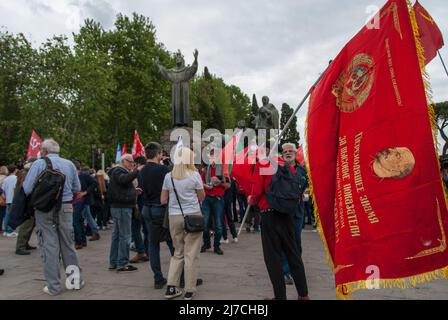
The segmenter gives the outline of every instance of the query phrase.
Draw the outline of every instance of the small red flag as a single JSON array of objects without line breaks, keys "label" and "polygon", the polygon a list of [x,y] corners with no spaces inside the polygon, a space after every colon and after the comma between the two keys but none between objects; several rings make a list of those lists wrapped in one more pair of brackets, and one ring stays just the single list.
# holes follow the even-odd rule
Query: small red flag
[{"label": "small red flag", "polygon": [[231,175],[235,180],[238,185],[241,192],[247,196],[250,195],[252,188],[252,172],[256,162],[257,149],[256,145],[252,145],[247,147],[243,150],[237,153],[235,156],[234,162],[232,166]]},{"label": "small red flag", "polygon": [[40,150],[40,146],[42,142],[41,138],[36,134],[34,130],[33,129],[31,136],[28,147],[26,158],[27,162],[31,157],[37,158]]},{"label": "small red flag", "polygon": [[417,24],[418,24],[421,41],[423,47],[425,52],[425,63],[427,64],[436,57],[438,50],[444,46],[443,36],[440,30],[432,17],[424,7],[417,1],[415,2],[414,8],[416,15]]},{"label": "small red flag", "polygon": [[127,144],[123,144],[122,153],[122,155],[127,154],[126,145]]},{"label": "small red flag", "polygon": [[137,158],[137,157],[141,156],[145,157],[145,152],[144,147],[140,140],[137,130],[135,130],[134,137],[134,139],[132,149],[132,154],[133,158]]},{"label": "small red flag", "polygon": [[304,155],[303,146],[301,145],[300,144],[296,153],[296,161],[302,166],[306,165],[305,164]]}]

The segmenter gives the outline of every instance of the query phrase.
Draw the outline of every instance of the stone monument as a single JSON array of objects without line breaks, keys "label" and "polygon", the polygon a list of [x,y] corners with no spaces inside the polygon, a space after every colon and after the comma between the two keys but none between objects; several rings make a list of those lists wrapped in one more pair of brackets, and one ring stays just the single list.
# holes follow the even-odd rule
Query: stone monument
[{"label": "stone monument", "polygon": [[195,59],[192,66],[185,66],[185,62],[180,50],[176,54],[176,67],[172,69],[167,69],[161,65],[157,61],[157,65],[163,78],[172,81],[172,116],[173,114],[172,123],[173,127],[187,127],[189,123],[189,82],[196,74],[198,67],[197,57],[199,52],[195,49],[194,54]]},{"label": "stone monument", "polygon": [[176,60],[176,67],[171,69],[164,68],[157,59],[156,61],[159,71],[163,78],[172,82],[172,123],[173,129],[165,130],[161,137],[161,143],[164,150],[170,152],[172,147],[178,142],[173,141],[174,135],[177,140],[177,134],[172,134],[175,129],[185,129],[190,134],[190,141],[187,143],[185,134],[181,134],[183,137],[184,145],[190,144],[190,148],[192,148],[193,130],[189,126],[189,82],[196,74],[198,67],[198,50],[194,50],[194,63],[190,66],[185,66],[185,61],[180,51],[177,52],[175,56]]},{"label": "stone monument", "polygon": [[263,106],[258,110],[258,114],[256,118],[255,129],[267,129],[265,130],[274,129],[279,129],[279,119],[280,119],[278,111],[272,103],[269,103],[269,99],[266,95],[262,98]]}]

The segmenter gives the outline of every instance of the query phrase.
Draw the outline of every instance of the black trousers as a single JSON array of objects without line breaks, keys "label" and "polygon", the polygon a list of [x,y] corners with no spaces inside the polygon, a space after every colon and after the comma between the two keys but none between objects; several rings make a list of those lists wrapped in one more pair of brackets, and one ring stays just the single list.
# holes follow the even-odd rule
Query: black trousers
[{"label": "black trousers", "polygon": [[308,296],[308,291],[304,266],[301,258],[297,253],[297,247],[295,239],[295,234],[293,216],[276,212],[270,212],[266,213],[261,213],[261,235],[264,259],[273,288],[276,300],[286,300],[286,289],[284,276],[282,268],[282,252],[287,258],[298,295],[302,297]]}]

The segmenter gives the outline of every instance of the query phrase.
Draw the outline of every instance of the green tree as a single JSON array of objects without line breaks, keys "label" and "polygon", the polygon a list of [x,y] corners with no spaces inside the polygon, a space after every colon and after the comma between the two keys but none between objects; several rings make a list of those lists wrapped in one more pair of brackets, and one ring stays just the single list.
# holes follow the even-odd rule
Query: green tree
[{"label": "green tree", "polygon": [[32,85],[32,79],[37,67],[36,58],[37,54],[23,34],[13,35],[7,32],[0,32],[0,163],[7,163],[24,157],[26,152],[26,146],[31,132],[26,125],[22,117],[24,113],[26,101],[24,95],[28,87]]},{"label": "green tree", "polygon": [[[281,140],[281,144],[286,143],[293,143],[297,146],[300,140],[300,134],[297,130],[297,116],[294,116],[290,124],[283,135],[282,139]],[[283,104],[281,110],[280,126],[282,130],[284,130],[283,129],[290,118],[293,115],[294,111],[288,104],[284,103]]]},{"label": "green tree", "polygon": [[443,148],[442,155],[446,155],[448,150],[448,136],[445,130],[448,126],[448,101],[444,101],[446,102],[436,103],[435,106],[435,111],[437,118],[437,123],[439,132],[441,136],[445,142]]},{"label": "green tree", "polygon": [[[135,14],[130,17],[119,14],[116,19],[114,29],[104,30],[100,24],[90,19],[86,20],[78,32],[73,34],[73,42],[65,35],[51,37],[35,50],[22,34],[14,35],[7,32],[0,32],[0,163],[15,161],[25,156],[30,134],[33,129],[43,138],[52,137],[60,143],[63,156],[80,160],[90,165],[92,144],[105,151],[107,160],[114,160],[117,142],[130,146],[134,130],[138,130],[143,143],[159,139],[164,130],[171,127],[171,83],[162,79],[155,62],[156,58],[167,68],[175,66],[175,58],[156,37],[156,29],[148,18]],[[238,87],[226,84],[224,80],[213,75],[206,69],[203,75],[196,78],[191,82],[191,120],[202,120],[204,128],[234,128],[238,120],[250,118],[250,100]]]},{"label": "green tree", "polygon": [[162,131],[170,127],[171,123],[171,86],[169,82],[162,80],[154,60],[157,56],[164,66],[174,66],[174,59],[165,48],[163,44],[157,42],[155,27],[148,18],[134,13],[131,18],[119,14],[115,23],[115,30],[108,32],[107,39],[108,50],[110,55],[113,77],[115,84],[110,102],[111,112],[106,120],[107,124],[111,126],[108,131],[113,133],[114,146],[119,141],[126,143],[123,139],[133,137],[133,131],[137,128],[143,142],[154,139],[158,140]]},{"label": "green tree", "polygon": [[250,125],[251,117],[252,116],[251,107],[251,103],[250,99],[247,95],[242,92],[240,88],[234,85],[227,85],[226,88],[230,96],[230,103],[232,110],[234,110],[237,119],[235,120],[237,125],[239,120],[243,120],[249,128]]},{"label": "green tree", "polygon": [[216,128],[222,132],[226,129],[235,128],[239,119],[249,119],[250,115],[250,103],[249,99],[238,87],[231,85],[227,85],[224,80],[213,75],[209,71],[205,66],[203,74],[194,79],[191,86],[190,120],[201,121],[203,130],[210,128]]}]

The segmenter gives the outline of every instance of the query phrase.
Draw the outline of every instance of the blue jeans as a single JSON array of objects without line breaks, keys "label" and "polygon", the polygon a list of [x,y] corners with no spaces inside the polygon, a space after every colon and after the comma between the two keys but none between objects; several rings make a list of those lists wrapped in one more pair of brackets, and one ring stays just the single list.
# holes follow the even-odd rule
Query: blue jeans
[{"label": "blue jeans", "polygon": [[247,198],[243,195],[238,193],[237,198],[239,206],[239,219],[241,222],[244,217],[245,212],[247,207]]},{"label": "blue jeans", "polygon": [[227,220],[227,226],[226,225],[224,220],[223,223],[223,229],[222,236],[224,240],[228,240],[227,231],[227,227],[228,225],[231,234],[233,238],[237,238],[237,232],[235,226],[235,225],[232,214],[232,203],[227,201],[225,201],[224,209],[224,213],[225,217]]},{"label": "blue jeans", "polygon": [[[139,219],[132,218],[132,240],[135,244],[135,247],[137,251],[137,253],[142,254],[147,253],[149,249],[149,245],[148,241],[147,234],[146,224],[144,223],[143,218],[137,218]],[[142,229],[143,231],[143,239],[142,236]]]},{"label": "blue jeans", "polygon": [[82,211],[83,211],[85,206],[82,200],[81,202],[79,202],[74,205],[73,222],[73,226],[75,238],[75,244],[79,245],[84,244],[86,244],[86,236],[84,228]]},{"label": "blue jeans", "polygon": [[82,215],[84,219],[85,219],[91,230],[92,234],[98,234],[98,227],[96,222],[92,216],[90,208],[90,205],[84,205],[84,209],[82,211]]},{"label": "blue jeans", "polygon": [[[154,280],[157,284],[164,280],[163,274],[161,269],[160,254],[160,242],[154,243],[149,240],[149,248],[148,253],[150,261],[150,265],[152,270],[154,274]],[[151,226],[153,220],[158,220],[163,219],[166,208],[164,208],[159,205],[152,205],[148,206],[144,205],[142,215],[146,225],[147,233],[148,234],[147,238],[151,240]],[[172,256],[174,253],[174,248],[171,240],[166,242]]]},{"label": "blue jeans", "polygon": [[6,213],[6,206],[4,207],[0,207],[0,227],[3,231],[3,223]]},{"label": "blue jeans", "polygon": [[[299,256],[303,255],[302,254],[301,239],[302,228],[304,219],[304,214],[300,214],[299,216],[294,216],[294,220],[295,238],[297,246]],[[289,274],[290,272],[290,268],[287,260],[285,255],[283,253],[283,261],[282,266],[284,274]]]},{"label": "blue jeans", "polygon": [[12,206],[12,204],[8,204],[7,203],[6,210],[3,222],[3,230],[7,233],[11,233],[15,231],[9,226],[9,211],[11,210]]},{"label": "blue jeans", "polygon": [[210,196],[206,196],[206,197],[202,204],[202,210],[205,222],[205,229],[203,235],[204,247],[211,247],[210,235],[209,224],[210,220],[210,216],[213,215],[215,224],[214,248],[220,248],[220,242],[222,235],[223,231],[224,209],[224,201],[223,197]]},{"label": "blue jeans", "polygon": [[131,230],[132,208],[111,208],[112,218],[114,222],[113,227],[110,256],[110,265],[118,268],[125,267],[129,262],[129,252],[131,240]]}]

